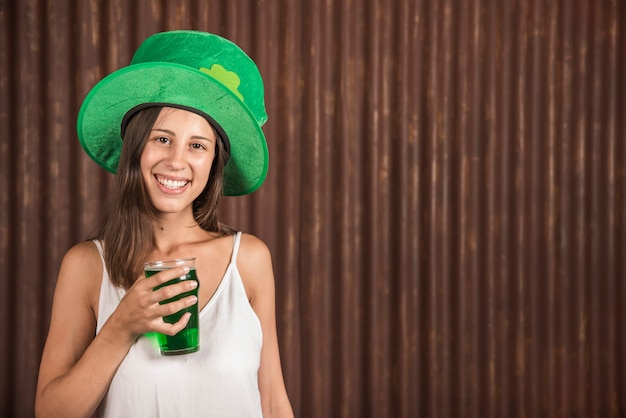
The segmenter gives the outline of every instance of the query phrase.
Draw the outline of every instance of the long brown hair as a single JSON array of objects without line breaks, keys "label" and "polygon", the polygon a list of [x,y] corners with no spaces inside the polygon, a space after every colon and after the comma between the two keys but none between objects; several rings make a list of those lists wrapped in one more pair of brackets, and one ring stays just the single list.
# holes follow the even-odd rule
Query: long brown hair
[{"label": "long brown hair", "polygon": [[[151,202],[141,173],[140,160],[147,138],[163,107],[149,107],[137,112],[128,123],[124,133],[123,146],[116,175],[99,225],[94,235],[104,243],[104,258],[111,282],[115,285],[126,289],[130,288],[143,269],[143,265],[154,244],[153,222],[157,214]],[[219,222],[218,215],[218,205],[222,190],[224,168],[228,158],[219,139],[216,143],[216,151],[208,181],[203,191],[193,202],[193,215],[199,226],[205,230],[223,235],[234,233],[231,228]]]}]

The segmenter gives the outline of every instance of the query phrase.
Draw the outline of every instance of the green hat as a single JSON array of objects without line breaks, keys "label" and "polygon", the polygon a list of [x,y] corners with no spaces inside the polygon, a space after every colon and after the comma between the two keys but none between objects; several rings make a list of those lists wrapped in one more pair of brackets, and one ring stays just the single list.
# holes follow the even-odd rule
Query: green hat
[{"label": "green hat", "polygon": [[266,141],[261,127],[267,120],[264,101],[264,85],[256,64],[234,43],[217,35],[196,31],[170,31],[155,34],[145,40],[135,53],[130,65],[113,72],[99,82],[87,95],[78,113],[77,130],[79,140],[88,155],[98,164],[112,173],[116,172],[122,147],[121,126],[125,116],[143,107],[168,105],[197,111],[213,122],[228,147],[230,142],[230,158],[225,168],[223,194],[231,196],[248,194],[258,189],[266,178],[269,160]]}]

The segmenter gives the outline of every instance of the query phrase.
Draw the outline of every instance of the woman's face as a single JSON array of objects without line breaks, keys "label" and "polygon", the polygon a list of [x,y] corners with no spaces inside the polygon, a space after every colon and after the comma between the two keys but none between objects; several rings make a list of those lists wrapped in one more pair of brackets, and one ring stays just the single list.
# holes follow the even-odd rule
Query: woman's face
[{"label": "woman's face", "polygon": [[165,213],[175,213],[191,209],[193,201],[200,195],[207,183],[215,155],[217,137],[214,130],[205,118],[195,113],[179,109],[165,107],[160,113],[149,135],[141,156],[141,172],[152,203],[158,212]]}]

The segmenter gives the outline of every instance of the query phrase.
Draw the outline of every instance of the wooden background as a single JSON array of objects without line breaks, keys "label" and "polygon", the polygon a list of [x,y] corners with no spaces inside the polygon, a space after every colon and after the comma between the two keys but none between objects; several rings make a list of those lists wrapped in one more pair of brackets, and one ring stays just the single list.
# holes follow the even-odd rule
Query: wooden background
[{"label": "wooden background", "polygon": [[224,35],[241,45],[257,62],[265,79],[269,120],[265,127],[272,161],[266,185],[251,196],[222,201],[223,220],[263,238],[272,250],[276,272],[278,328],[287,388],[297,417],[626,417],[626,3],[621,0],[205,0],[0,0],[0,416],[32,417],[37,370],[49,320],[51,300],[61,256],[74,243],[87,237],[107,196],[111,177],[83,154],[74,131],[79,102],[99,78],[128,63],[135,48],[148,34],[171,29],[200,29]]}]

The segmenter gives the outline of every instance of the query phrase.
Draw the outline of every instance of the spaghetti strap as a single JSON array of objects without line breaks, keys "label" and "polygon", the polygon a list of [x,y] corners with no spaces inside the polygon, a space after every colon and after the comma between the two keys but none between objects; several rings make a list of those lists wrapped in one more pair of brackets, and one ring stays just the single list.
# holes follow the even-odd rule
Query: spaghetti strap
[{"label": "spaghetti strap", "polygon": [[238,231],[235,236],[234,239],[234,244],[233,251],[231,259],[231,264],[237,263],[236,262],[236,260],[240,244],[240,241],[242,233],[241,231]]},{"label": "spaghetti strap", "polygon": [[91,241],[96,245],[96,246],[98,250],[100,257],[102,261],[103,265],[105,265],[104,255],[104,251],[102,243],[98,240],[95,239]]}]

